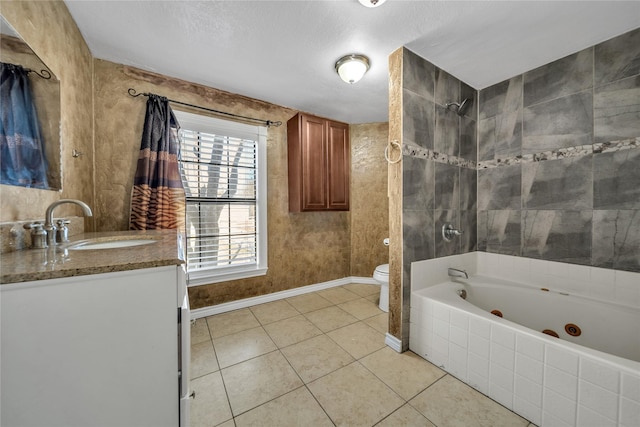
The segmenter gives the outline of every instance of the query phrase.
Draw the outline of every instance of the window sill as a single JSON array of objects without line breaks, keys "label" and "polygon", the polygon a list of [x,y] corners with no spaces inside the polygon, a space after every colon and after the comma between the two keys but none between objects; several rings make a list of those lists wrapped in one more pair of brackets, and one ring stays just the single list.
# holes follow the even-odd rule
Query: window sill
[{"label": "window sill", "polygon": [[230,281],[253,277],[262,276],[266,275],[268,268],[250,268],[252,269],[247,269],[231,271],[206,271],[190,273],[188,274],[187,285],[190,287]]}]

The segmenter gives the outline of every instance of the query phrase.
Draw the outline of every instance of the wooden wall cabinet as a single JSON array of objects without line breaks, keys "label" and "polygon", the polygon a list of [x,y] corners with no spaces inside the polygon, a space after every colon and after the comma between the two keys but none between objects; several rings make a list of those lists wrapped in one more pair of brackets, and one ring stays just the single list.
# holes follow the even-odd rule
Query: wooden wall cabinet
[{"label": "wooden wall cabinet", "polygon": [[349,128],[348,124],[333,121],[301,113],[298,113],[288,121],[288,169],[289,191],[289,212],[319,211],[349,211],[350,166],[350,151]]}]

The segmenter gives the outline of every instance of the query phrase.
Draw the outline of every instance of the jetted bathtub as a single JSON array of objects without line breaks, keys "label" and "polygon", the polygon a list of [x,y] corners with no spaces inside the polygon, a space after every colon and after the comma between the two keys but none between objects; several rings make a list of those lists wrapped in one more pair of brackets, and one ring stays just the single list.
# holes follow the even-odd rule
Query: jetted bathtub
[{"label": "jetted bathtub", "polygon": [[547,426],[640,426],[640,309],[531,287],[480,276],[474,276],[469,279],[458,279],[411,292],[410,349],[510,409],[538,425]]}]

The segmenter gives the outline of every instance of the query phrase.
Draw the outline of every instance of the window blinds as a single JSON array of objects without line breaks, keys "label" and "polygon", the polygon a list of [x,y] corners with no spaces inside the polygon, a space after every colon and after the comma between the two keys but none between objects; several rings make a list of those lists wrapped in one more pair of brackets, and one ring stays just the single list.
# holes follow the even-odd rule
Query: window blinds
[{"label": "window blinds", "polygon": [[257,263],[257,216],[256,212],[257,164],[256,154],[257,146],[257,138],[251,139],[244,135],[240,137],[227,135],[232,132],[215,133],[205,132],[202,126],[180,121],[181,129],[180,133],[181,147],[180,160],[182,168],[181,172],[186,195],[187,209],[187,263],[189,272],[200,270],[244,265]]}]

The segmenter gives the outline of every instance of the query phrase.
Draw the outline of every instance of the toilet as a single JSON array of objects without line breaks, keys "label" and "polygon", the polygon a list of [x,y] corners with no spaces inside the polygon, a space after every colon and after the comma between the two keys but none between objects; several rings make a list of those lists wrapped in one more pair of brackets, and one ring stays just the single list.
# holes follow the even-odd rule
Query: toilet
[{"label": "toilet", "polygon": [[373,278],[381,285],[379,303],[379,307],[383,312],[388,312],[389,300],[389,264],[384,264],[376,267],[375,272],[374,270]]}]

